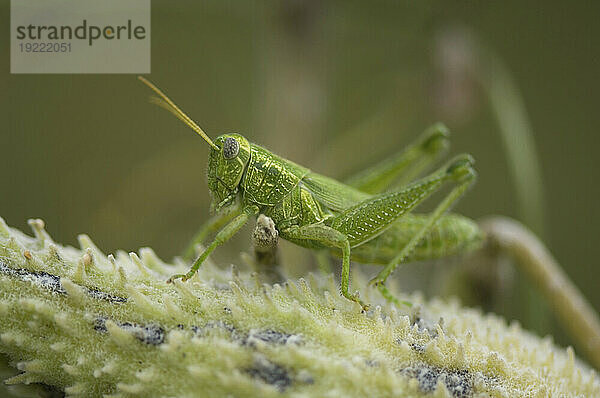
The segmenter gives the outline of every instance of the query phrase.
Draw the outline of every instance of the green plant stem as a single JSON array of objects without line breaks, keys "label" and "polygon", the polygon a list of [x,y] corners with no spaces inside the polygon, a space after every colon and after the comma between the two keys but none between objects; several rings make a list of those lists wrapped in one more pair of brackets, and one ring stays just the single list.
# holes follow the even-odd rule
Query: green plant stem
[{"label": "green plant stem", "polygon": [[534,234],[517,221],[504,217],[493,217],[483,221],[480,226],[487,234],[492,247],[506,252],[512,255],[522,269],[539,289],[555,311],[561,322],[573,338],[579,343],[591,362],[596,368],[600,368],[600,320],[597,313],[584,297],[580,291],[572,282],[548,250]]}]

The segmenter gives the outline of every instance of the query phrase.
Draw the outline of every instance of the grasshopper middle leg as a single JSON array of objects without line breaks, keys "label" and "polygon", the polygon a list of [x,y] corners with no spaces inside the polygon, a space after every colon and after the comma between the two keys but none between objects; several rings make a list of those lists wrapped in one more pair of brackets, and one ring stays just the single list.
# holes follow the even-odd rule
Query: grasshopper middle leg
[{"label": "grasshopper middle leg", "polygon": [[344,297],[361,305],[364,310],[368,309],[368,305],[362,302],[357,293],[353,294],[349,293],[350,248],[350,244],[347,236],[335,229],[321,223],[316,224],[311,224],[304,226],[296,226],[288,228],[285,232],[288,237],[298,239],[309,239],[317,242],[327,247],[334,247],[342,250],[341,292]]}]

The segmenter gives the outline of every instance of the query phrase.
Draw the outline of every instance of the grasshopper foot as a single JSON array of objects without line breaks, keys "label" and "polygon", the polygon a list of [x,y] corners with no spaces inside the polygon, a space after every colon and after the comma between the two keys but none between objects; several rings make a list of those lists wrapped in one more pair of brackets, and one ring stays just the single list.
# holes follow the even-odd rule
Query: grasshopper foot
[{"label": "grasshopper foot", "polygon": [[412,303],[408,301],[398,299],[388,290],[383,281],[373,278],[368,284],[369,286],[373,286],[377,288],[383,297],[389,302],[393,303],[399,307],[403,305],[410,307],[412,307]]},{"label": "grasshopper foot", "polygon": [[463,154],[455,157],[448,165],[446,172],[447,174],[452,176],[456,181],[462,181],[475,178],[476,174],[473,168],[474,159],[469,155]]},{"label": "grasshopper foot", "polygon": [[447,148],[449,144],[449,136],[450,134],[448,129],[444,124],[439,123],[429,128],[431,129],[427,132],[420,145],[424,150],[434,154],[439,152]]},{"label": "grasshopper foot", "polygon": [[359,304],[362,308],[362,311],[366,312],[370,308],[370,304],[365,304],[360,298],[358,291],[356,293],[351,295],[347,291],[346,294],[342,293],[343,296],[349,300]]}]

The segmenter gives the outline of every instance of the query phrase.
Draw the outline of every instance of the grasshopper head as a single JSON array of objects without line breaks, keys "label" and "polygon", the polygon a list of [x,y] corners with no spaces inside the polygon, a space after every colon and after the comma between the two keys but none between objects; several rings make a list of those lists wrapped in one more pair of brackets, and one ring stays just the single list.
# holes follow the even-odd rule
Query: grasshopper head
[{"label": "grasshopper head", "polygon": [[238,187],[250,158],[250,143],[242,135],[235,133],[230,133],[219,136],[214,142],[215,146],[211,148],[209,156],[207,178],[208,182],[208,186],[213,196],[217,210],[232,203],[235,199],[238,191]]},{"label": "grasshopper head", "polygon": [[150,101],[171,112],[204,139],[211,148],[208,166],[208,186],[214,198],[214,205],[217,211],[223,207],[231,204],[235,201],[238,191],[238,187],[250,158],[250,144],[242,135],[234,133],[224,134],[220,136],[213,142],[204,131],[155,85],[143,77],[137,77],[158,95],[158,97],[152,97]]}]

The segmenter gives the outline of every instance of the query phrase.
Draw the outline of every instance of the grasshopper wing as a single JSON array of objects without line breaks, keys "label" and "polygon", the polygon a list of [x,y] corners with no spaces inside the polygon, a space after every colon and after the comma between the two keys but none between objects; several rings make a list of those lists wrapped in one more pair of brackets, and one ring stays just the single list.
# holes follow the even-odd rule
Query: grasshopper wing
[{"label": "grasshopper wing", "polygon": [[316,173],[310,172],[302,179],[302,183],[314,196],[316,200],[334,212],[340,212],[372,196],[360,191],[336,180]]}]

